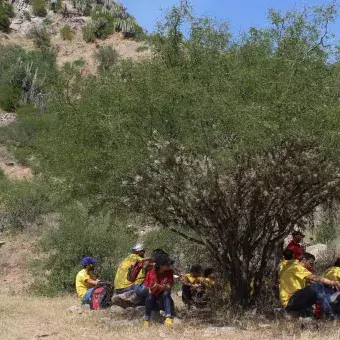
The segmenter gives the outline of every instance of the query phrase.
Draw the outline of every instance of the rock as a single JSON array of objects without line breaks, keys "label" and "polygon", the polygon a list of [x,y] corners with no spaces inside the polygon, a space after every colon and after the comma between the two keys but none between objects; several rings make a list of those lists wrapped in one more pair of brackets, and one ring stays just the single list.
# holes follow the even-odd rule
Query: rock
[{"label": "rock", "polygon": [[204,330],[204,336],[207,337],[211,337],[222,336],[236,331],[236,328],[234,327],[209,327]]},{"label": "rock", "polygon": [[81,314],[83,313],[83,309],[82,306],[71,306],[69,309],[70,312],[75,313]]},{"label": "rock", "polygon": [[123,315],[125,313],[125,309],[117,305],[112,305],[110,309],[112,313],[120,315]]},{"label": "rock", "polygon": [[140,301],[135,292],[126,292],[126,293],[118,294],[113,295],[112,299],[112,303],[125,309],[125,308],[132,307],[137,307]]},{"label": "rock", "polygon": [[321,244],[317,244],[310,246],[306,247],[306,251],[312,254],[317,258],[321,256],[322,256],[322,254],[326,252],[328,247],[326,246],[328,245],[324,244],[319,243]]}]

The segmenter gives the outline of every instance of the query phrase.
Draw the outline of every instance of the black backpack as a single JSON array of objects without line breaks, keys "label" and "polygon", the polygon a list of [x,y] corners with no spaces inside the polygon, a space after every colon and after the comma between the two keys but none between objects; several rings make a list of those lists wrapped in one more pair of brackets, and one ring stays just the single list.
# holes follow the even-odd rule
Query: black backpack
[{"label": "black backpack", "polygon": [[91,294],[90,305],[90,309],[93,310],[97,310],[106,308],[110,307],[112,303],[111,300],[113,294],[113,290],[110,284],[105,282],[102,282],[95,286]]}]

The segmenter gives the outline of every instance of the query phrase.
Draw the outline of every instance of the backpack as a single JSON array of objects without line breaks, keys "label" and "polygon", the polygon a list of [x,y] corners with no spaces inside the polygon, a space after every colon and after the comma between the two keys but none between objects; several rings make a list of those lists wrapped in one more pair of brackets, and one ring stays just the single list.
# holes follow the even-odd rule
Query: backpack
[{"label": "backpack", "polygon": [[113,292],[113,291],[110,284],[106,283],[100,283],[99,285],[95,286],[91,294],[90,307],[91,310],[97,310],[107,308],[111,305],[111,300]]},{"label": "backpack", "polygon": [[131,282],[135,282],[140,272],[143,268],[144,264],[144,261],[139,261],[137,260],[134,264],[129,267],[127,275],[127,280]]}]

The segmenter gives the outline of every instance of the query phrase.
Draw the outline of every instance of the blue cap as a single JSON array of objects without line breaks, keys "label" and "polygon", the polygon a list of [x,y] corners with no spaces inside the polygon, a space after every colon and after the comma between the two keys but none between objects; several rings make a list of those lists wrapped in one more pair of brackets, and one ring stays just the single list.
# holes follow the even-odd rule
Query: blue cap
[{"label": "blue cap", "polygon": [[97,263],[98,261],[98,259],[89,257],[84,257],[81,262],[82,266],[85,266]]}]

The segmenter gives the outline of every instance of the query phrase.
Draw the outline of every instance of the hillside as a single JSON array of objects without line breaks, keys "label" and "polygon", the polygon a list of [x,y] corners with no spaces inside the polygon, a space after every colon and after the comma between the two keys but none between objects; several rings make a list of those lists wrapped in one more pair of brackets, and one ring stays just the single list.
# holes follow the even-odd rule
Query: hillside
[{"label": "hillside", "polygon": [[[150,51],[146,45],[142,42],[136,41],[132,38],[125,38],[123,32],[114,32],[104,39],[98,39],[94,42],[88,43],[84,41],[83,34],[83,30],[86,25],[92,23],[91,17],[83,15],[80,10],[75,9],[70,1],[62,1],[62,9],[56,13],[48,9],[45,17],[39,17],[32,14],[32,6],[27,2],[18,0],[13,2],[15,17],[11,19],[10,29],[9,33],[0,33],[0,44],[5,45],[18,45],[28,50],[36,49],[33,41],[27,37],[28,32],[34,27],[45,27],[51,35],[51,47],[57,54],[57,62],[60,68],[65,63],[80,60],[84,60],[83,74],[96,73],[97,62],[94,57],[94,54],[100,47],[109,46],[116,50],[120,58],[136,60],[146,58],[150,56]],[[68,25],[74,33],[71,41],[63,39],[59,30]],[[65,10],[68,15],[63,15]],[[29,20],[27,14],[29,12]]]}]

